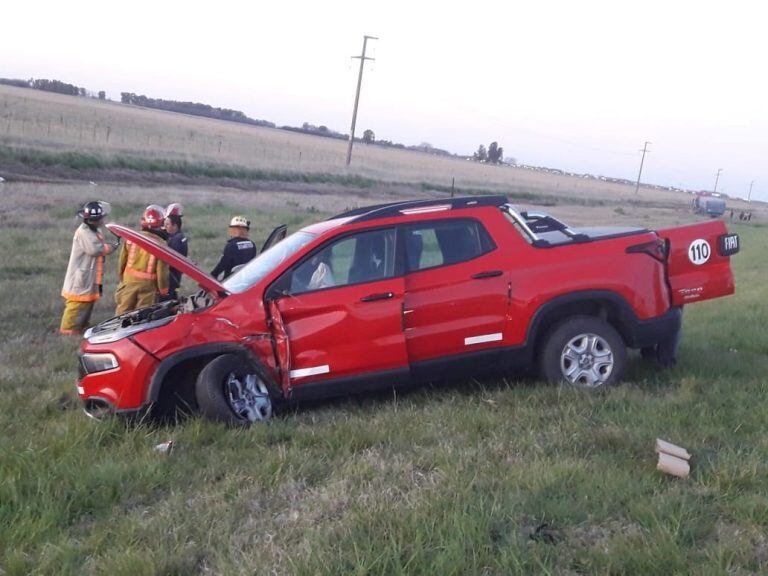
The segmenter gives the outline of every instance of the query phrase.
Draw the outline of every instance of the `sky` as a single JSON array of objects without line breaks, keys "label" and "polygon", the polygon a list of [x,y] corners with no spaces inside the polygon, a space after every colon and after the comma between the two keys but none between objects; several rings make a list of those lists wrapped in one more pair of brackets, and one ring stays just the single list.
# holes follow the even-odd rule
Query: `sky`
[{"label": "sky", "polygon": [[460,154],[469,154],[494,140],[519,163],[636,180],[644,142],[649,141],[642,182],[712,192],[720,168],[717,191],[745,198],[753,181],[752,198],[768,201],[768,7],[757,1],[619,0],[555,0],[460,2],[405,0],[204,2],[167,0],[119,2],[112,0],[12,0],[4,5],[0,38],[0,77],[60,79],[118,99],[123,90],[158,98],[196,101],[243,111],[250,116],[292,126],[308,122],[348,133],[354,99],[363,35],[371,35],[367,55],[376,59],[365,64],[356,134],[372,128],[377,138],[410,144],[426,143]]}]

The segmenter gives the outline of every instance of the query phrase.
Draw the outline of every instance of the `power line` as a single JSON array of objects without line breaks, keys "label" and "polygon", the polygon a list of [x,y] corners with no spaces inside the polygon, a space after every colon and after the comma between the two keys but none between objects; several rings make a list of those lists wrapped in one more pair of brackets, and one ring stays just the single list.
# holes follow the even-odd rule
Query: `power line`
[{"label": "power line", "polygon": [[375,40],[379,38],[365,35],[363,45],[361,56],[353,56],[353,58],[360,58],[360,63],[359,72],[355,99],[349,138],[346,161],[346,165],[349,166],[351,162],[352,150],[353,145],[359,99],[365,60],[376,60],[365,56],[368,39]]}]

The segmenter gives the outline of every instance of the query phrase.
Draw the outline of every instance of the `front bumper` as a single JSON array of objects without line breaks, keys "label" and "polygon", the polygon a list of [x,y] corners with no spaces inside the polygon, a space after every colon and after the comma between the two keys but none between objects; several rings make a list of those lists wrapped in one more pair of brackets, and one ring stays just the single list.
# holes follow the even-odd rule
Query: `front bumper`
[{"label": "front bumper", "polygon": [[[78,360],[79,378],[77,382],[78,397],[83,401],[87,414],[94,417],[100,417],[109,413],[122,413],[140,411],[146,403],[148,385],[159,364],[158,360],[137,345],[129,337],[109,344],[91,344],[86,340],[82,344]],[[110,369],[89,373],[82,357],[86,354],[113,354],[117,360],[118,366]]]}]

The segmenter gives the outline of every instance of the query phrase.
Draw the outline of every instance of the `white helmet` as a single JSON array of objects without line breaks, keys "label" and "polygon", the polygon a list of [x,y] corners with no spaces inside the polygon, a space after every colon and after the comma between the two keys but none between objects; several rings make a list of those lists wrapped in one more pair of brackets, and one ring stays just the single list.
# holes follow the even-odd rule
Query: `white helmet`
[{"label": "white helmet", "polygon": [[235,215],[231,220],[229,226],[232,227],[240,227],[250,229],[250,221],[245,217],[241,215]]},{"label": "white helmet", "polygon": [[173,215],[181,217],[183,216],[183,206],[179,203],[170,203],[165,209],[164,214],[164,218],[168,218],[169,216]]}]

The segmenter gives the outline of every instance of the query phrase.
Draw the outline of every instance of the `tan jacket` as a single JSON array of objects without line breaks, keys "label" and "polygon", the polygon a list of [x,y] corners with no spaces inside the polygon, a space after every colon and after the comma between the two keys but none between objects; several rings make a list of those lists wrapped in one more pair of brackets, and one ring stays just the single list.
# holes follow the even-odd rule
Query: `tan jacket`
[{"label": "tan jacket", "polygon": [[83,223],[76,229],[73,239],[70,257],[61,294],[66,300],[84,302],[92,302],[100,299],[99,287],[102,283],[103,271],[105,256],[113,251],[113,247],[105,242],[103,234],[99,232],[94,232],[87,224]]},{"label": "tan jacket", "polygon": [[[169,287],[169,278],[168,265],[131,242],[127,240],[122,248],[119,256],[118,273],[121,283],[150,282],[154,284],[161,295],[167,295]],[[158,236],[148,231],[141,231],[142,235],[159,244],[161,243]]]}]

